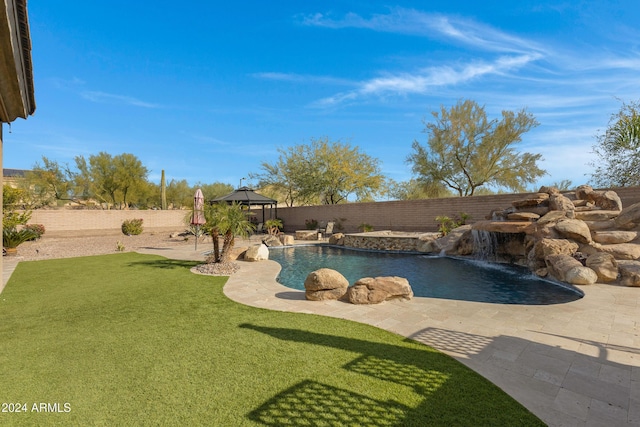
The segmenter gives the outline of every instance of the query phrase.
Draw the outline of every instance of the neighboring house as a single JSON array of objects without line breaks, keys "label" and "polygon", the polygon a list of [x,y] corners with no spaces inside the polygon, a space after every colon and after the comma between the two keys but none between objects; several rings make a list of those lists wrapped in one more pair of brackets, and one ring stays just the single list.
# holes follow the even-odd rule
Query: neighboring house
[{"label": "neighboring house", "polygon": [[13,188],[19,188],[19,182],[25,179],[25,174],[30,171],[21,169],[7,169],[3,168],[3,184],[9,186]]}]

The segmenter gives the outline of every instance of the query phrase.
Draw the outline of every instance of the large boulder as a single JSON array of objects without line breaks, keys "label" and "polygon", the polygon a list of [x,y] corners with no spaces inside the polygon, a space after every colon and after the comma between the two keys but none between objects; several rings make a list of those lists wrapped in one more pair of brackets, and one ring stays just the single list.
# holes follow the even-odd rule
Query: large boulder
[{"label": "large boulder", "polygon": [[546,224],[550,223],[554,223],[562,219],[566,219],[567,217],[566,213],[563,211],[555,211],[555,210],[547,213],[542,216],[537,222],[538,225]]},{"label": "large boulder", "polygon": [[597,209],[593,210],[575,211],[575,218],[585,221],[607,221],[612,219],[616,217],[620,214],[620,211],[614,210],[601,210]]},{"label": "large boulder", "polygon": [[586,266],[593,270],[597,274],[599,282],[611,282],[616,280],[619,273],[618,268],[618,264],[613,255],[602,252],[598,252],[588,256],[586,260]]},{"label": "large boulder", "polygon": [[609,253],[613,255],[615,259],[620,260],[635,260],[640,259],[640,245],[631,243],[620,243],[622,244],[601,245],[599,249],[603,252]]},{"label": "large boulder", "polygon": [[594,271],[587,267],[583,266],[581,262],[568,255],[562,254],[558,254],[556,255],[550,255],[545,258],[545,263],[547,267],[547,271],[558,280],[575,285],[587,285],[596,283],[598,276]]},{"label": "large boulder", "polygon": [[329,238],[329,244],[336,245],[344,245],[344,234],[342,233],[334,233],[336,234],[332,234]]},{"label": "large boulder", "polygon": [[622,203],[620,198],[615,191],[608,190],[603,192],[595,192],[593,197],[593,201],[597,207],[605,210],[622,211]]},{"label": "large boulder", "polygon": [[619,261],[620,283],[623,285],[633,287],[640,287],[640,262],[636,261]]},{"label": "large boulder", "polygon": [[541,205],[549,200],[549,194],[540,192],[540,193],[534,194],[524,199],[512,202],[512,205],[517,208],[520,208]]},{"label": "large boulder", "polygon": [[343,275],[334,270],[326,268],[323,268],[309,273],[304,283],[306,299],[314,301],[331,300],[336,300],[341,298],[346,294],[349,283]]},{"label": "large boulder", "polygon": [[578,251],[578,244],[572,241],[565,239],[542,239],[537,242],[534,247],[536,258],[543,259],[550,255],[564,254],[571,256]]},{"label": "large boulder", "polygon": [[572,201],[567,197],[560,194],[554,194],[549,197],[549,207],[553,212],[553,210],[558,211],[563,211],[567,213],[567,217],[572,218],[574,214],[575,207]]},{"label": "large boulder", "polygon": [[595,242],[605,244],[614,244],[627,243],[632,241],[638,237],[638,232],[634,231],[617,231],[595,231],[592,233],[592,237]]},{"label": "large boulder", "polygon": [[434,242],[434,246],[436,245],[447,254],[456,254],[459,239],[469,230],[471,229],[471,225],[463,225],[452,230],[445,236],[441,238]]},{"label": "large boulder", "polygon": [[581,185],[576,190],[576,197],[579,199],[588,201],[600,209],[618,211],[622,210],[622,202],[616,192],[610,190],[606,191],[596,191],[591,187],[587,185]]},{"label": "large boulder", "polygon": [[282,246],[283,244],[277,236],[273,235],[269,235],[263,239],[263,242],[266,246],[271,247]]},{"label": "large boulder", "polygon": [[368,277],[360,279],[351,287],[347,290],[347,300],[354,304],[374,304],[393,299],[399,299],[408,300],[413,297],[413,291],[407,279],[393,276],[394,277],[378,277],[374,278]]},{"label": "large boulder", "polygon": [[580,220],[572,219],[566,219],[558,221],[555,225],[555,229],[563,236],[567,238],[575,240],[582,243],[588,243],[592,241],[591,234],[589,228],[585,222]]},{"label": "large boulder", "polygon": [[289,246],[294,244],[295,242],[295,240],[293,236],[291,235],[280,234],[279,237],[279,239],[282,244],[282,245]]},{"label": "large boulder", "polygon": [[631,229],[637,226],[640,222],[640,203],[636,203],[623,209],[622,210],[615,220],[615,223],[618,228],[627,229]]},{"label": "large boulder", "polygon": [[255,245],[249,247],[244,254],[244,261],[254,261],[269,260],[269,251],[267,246],[263,244]]}]

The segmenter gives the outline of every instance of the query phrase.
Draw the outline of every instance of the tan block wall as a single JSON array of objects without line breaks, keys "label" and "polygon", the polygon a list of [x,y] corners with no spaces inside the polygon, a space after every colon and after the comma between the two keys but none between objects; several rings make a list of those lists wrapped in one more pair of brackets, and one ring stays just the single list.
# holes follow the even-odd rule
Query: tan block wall
[{"label": "tan block wall", "polygon": [[142,218],[145,231],[174,229],[179,232],[186,228],[183,221],[188,212],[184,210],[142,210],[138,211],[122,210],[34,210],[29,223],[40,224],[44,225],[47,234],[61,235],[70,232],[83,232],[87,233],[96,232],[120,232],[123,220]]},{"label": "tan block wall", "polygon": [[[305,229],[305,220],[314,219],[320,222],[332,221],[338,218],[343,218],[344,232],[357,232],[360,224],[365,223],[373,226],[375,230],[413,231],[428,232],[438,231],[438,223],[434,220],[438,216],[446,215],[452,218],[458,216],[463,212],[471,216],[467,223],[483,220],[494,210],[502,210],[510,207],[512,202],[526,197],[529,193],[464,197],[458,197],[404,201],[397,201],[297,207],[289,208],[278,208],[278,217],[283,220],[286,233]],[[640,202],[640,186],[615,190],[621,199],[624,207]]]},{"label": "tan block wall", "polygon": [[[339,218],[343,218],[344,232],[357,232],[360,224],[365,223],[372,225],[375,230],[414,231],[426,232],[437,231],[438,225],[434,218],[443,215],[454,217],[463,212],[472,216],[468,223],[482,220],[494,210],[502,210],[510,206],[513,201],[525,198],[528,193],[465,197],[459,197],[405,201],[397,201],[314,206],[287,208],[278,207],[277,217],[283,219],[286,233],[305,229],[305,220],[310,219],[327,222]],[[183,210],[35,210],[32,215],[30,223],[44,224],[47,234],[63,234],[71,232],[120,232],[121,223],[126,219],[142,218],[145,231],[168,230],[182,231],[185,227],[183,220],[189,211]],[[640,202],[640,186],[615,190],[622,200],[624,207]],[[266,217],[271,216],[267,208]]]}]

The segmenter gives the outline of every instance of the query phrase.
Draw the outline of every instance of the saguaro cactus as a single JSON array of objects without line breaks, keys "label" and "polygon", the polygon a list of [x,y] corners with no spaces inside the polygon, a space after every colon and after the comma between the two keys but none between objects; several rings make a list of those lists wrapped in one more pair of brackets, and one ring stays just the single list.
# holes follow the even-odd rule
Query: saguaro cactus
[{"label": "saguaro cactus", "polygon": [[166,194],[166,189],[165,172],[163,169],[161,172],[161,184],[160,182],[161,190],[161,209],[166,211],[167,207]]}]

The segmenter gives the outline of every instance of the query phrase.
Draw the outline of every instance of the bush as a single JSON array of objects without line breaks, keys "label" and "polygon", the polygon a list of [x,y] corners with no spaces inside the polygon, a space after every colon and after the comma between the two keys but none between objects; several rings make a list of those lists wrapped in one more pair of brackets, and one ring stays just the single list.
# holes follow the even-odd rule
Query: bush
[{"label": "bush", "polygon": [[31,231],[34,235],[35,236],[32,240],[36,240],[40,238],[45,232],[45,229],[44,225],[40,224],[28,224],[26,225],[25,225],[24,229]]},{"label": "bush", "polygon": [[464,213],[460,213],[460,216],[457,218],[451,218],[447,216],[439,216],[434,219],[439,223],[438,229],[443,235],[447,235],[450,231],[462,225],[465,225],[467,220],[471,218],[468,214]]},{"label": "bush", "polygon": [[373,226],[367,223],[361,223],[358,228],[361,232],[370,232],[374,231],[374,230]]},{"label": "bush", "polygon": [[318,221],[314,219],[306,219],[305,222],[306,229],[311,230],[317,229],[318,227]]},{"label": "bush", "polygon": [[35,240],[35,236],[34,232],[26,229],[17,230],[14,228],[5,229],[3,231],[3,247],[8,248],[17,248],[21,244],[27,241],[31,240]]},{"label": "bush", "polygon": [[123,234],[130,236],[131,235],[138,235],[142,233],[143,229],[143,219],[132,219],[123,221],[121,228]]}]

